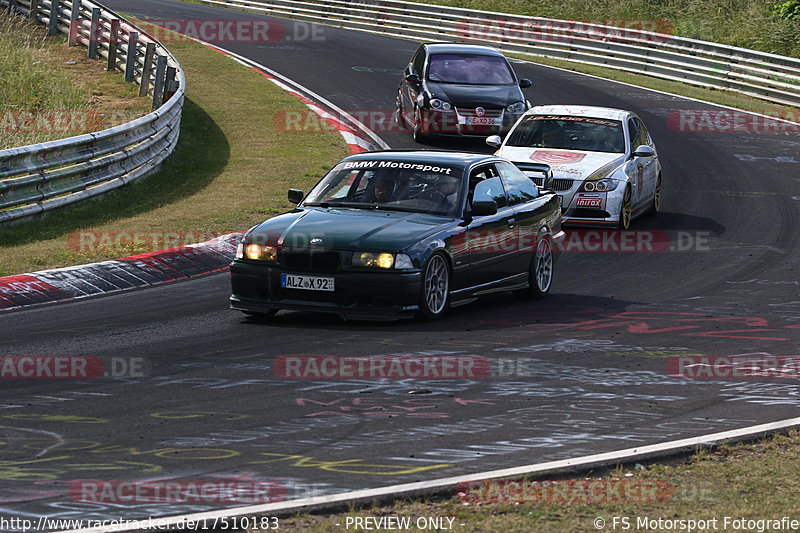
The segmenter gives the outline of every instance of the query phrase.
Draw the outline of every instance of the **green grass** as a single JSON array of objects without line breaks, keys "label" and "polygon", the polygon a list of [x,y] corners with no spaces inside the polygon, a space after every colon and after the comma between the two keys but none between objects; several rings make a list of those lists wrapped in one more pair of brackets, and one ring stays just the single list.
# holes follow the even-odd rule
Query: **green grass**
[{"label": "green grass", "polygon": [[[594,527],[594,519],[605,519],[605,531],[645,531],[635,527],[637,517],[704,520],[718,518],[717,527],[701,531],[735,531],[731,526],[723,527],[723,517],[752,520],[777,519],[786,516],[800,521],[795,512],[800,493],[800,434],[795,431],[787,435],[777,435],[751,444],[723,445],[710,452],[702,451],[683,463],[650,465],[644,470],[619,468],[603,475],[591,474],[561,483],[561,487],[580,487],[579,483],[600,479],[630,489],[627,496],[611,498],[617,501],[596,502],[592,500],[592,491],[578,490],[562,493],[532,490],[533,497],[516,502],[482,503],[473,498],[421,498],[384,505],[373,504],[369,507],[331,514],[303,514],[280,519],[281,530],[309,533],[345,531],[346,517],[377,517],[388,516],[411,517],[413,522],[420,517],[455,517],[453,532],[544,533],[582,533],[599,530]],[[626,530],[620,522],[612,529],[612,521],[614,516],[630,518],[632,527]],[[656,487],[656,490],[635,491],[636,486]],[[767,527],[764,531],[781,531],[780,527]],[[649,531],[680,531],[657,528]],[[758,529],[739,529],[739,531],[754,531]]]},{"label": "green grass", "polygon": [[206,47],[190,42],[170,42],[169,48],[179,59],[187,74],[187,95],[178,147],[160,171],[139,184],[115,192],[102,199],[51,213],[42,220],[33,220],[0,227],[0,276],[114,258],[149,250],[148,244],[85,250],[76,247],[77,235],[84,233],[101,236],[117,232],[145,232],[163,235],[188,232],[195,236],[241,231],[290,207],[285,193],[289,187],[308,189],[323,173],[348,152],[341,135],[328,130],[304,132],[279,131],[274,125],[275,117],[287,111],[307,112],[306,106],[259,74]]},{"label": "green grass", "polygon": [[67,74],[59,71],[54,71],[44,59],[52,49],[53,41],[46,38],[39,26],[18,17],[9,17],[2,14],[0,18],[0,125],[0,149],[25,145],[52,139],[53,135],[46,132],[36,132],[28,133],[15,127],[18,123],[13,113],[24,112],[38,112],[52,110],[66,110],[85,111],[89,109],[88,103],[82,88],[73,86]]},{"label": "green grass", "polygon": [[104,71],[104,62],[88,59],[86,49],[81,47],[67,47],[63,36],[48,37],[46,27],[18,16],[9,16],[5,12],[0,15],[0,149],[10,148],[68,137],[102,129],[127,122],[151,111],[148,99],[138,97],[138,88],[133,84],[125,83],[120,73]]}]

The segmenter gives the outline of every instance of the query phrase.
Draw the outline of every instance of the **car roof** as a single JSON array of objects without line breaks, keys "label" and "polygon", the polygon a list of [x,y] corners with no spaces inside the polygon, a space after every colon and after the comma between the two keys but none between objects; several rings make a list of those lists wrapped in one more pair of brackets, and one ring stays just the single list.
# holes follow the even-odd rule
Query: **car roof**
[{"label": "car roof", "polygon": [[633,113],[629,111],[613,108],[579,105],[546,105],[544,106],[536,106],[527,111],[525,115],[537,115],[544,114],[551,115],[578,116],[583,116],[591,118],[596,118],[618,120],[624,120]]},{"label": "car roof", "polygon": [[448,42],[423,43],[430,53],[435,54],[464,53],[480,55],[487,55],[504,57],[502,53],[493,47],[481,45],[468,44]]},{"label": "car roof", "polygon": [[344,158],[342,161],[385,160],[414,163],[422,163],[446,165],[463,169],[480,162],[485,161],[496,160],[498,157],[488,154],[434,150],[386,150],[382,151],[365,152]]}]

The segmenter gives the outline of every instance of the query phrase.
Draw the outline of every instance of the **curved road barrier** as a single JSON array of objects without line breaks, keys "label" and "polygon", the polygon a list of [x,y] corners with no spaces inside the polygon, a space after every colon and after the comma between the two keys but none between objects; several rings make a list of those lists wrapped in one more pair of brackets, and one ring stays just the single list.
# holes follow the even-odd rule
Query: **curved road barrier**
[{"label": "curved road barrier", "polygon": [[0,8],[6,8],[48,25],[50,34],[66,33],[71,44],[87,45],[89,58],[105,58],[108,70],[124,71],[126,80],[140,85],[140,96],[151,97],[156,110],[141,118],[109,129],[60,140],[0,151],[0,223],[33,215],[102,194],[152,174],[173,150],[178,140],[186,79],[178,61],[165,47],[132,24],[98,3],[86,0],[0,0]]},{"label": "curved road barrier", "polygon": [[[257,12],[399,37],[426,40],[447,39],[490,44],[504,51],[529,54],[612,68],[698,86],[729,90],[768,101],[788,105],[800,105],[800,59],[634,28],[621,28],[597,24],[508,14],[394,0],[332,0],[310,1],[282,0],[199,0],[207,4],[243,8]],[[646,25],[641,21],[636,26],[662,28],[656,21]]]}]

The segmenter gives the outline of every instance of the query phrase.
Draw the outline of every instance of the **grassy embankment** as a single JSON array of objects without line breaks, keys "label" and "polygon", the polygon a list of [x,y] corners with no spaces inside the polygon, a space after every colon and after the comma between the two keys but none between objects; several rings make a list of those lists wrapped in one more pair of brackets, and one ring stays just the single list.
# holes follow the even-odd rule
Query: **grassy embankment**
[{"label": "grassy embankment", "polygon": [[[0,226],[0,276],[114,258],[151,249],[177,236],[181,244],[227,232],[240,231],[291,206],[286,199],[287,187],[308,188],[334,163],[349,152],[340,135],[329,130],[297,132],[283,131],[275,125],[275,117],[287,112],[306,113],[307,107],[259,74],[210,49],[184,39],[170,38],[165,45],[177,56],[187,74],[187,95],[178,147],[159,172],[139,184],[114,193],[102,199],[51,213],[45,219]],[[103,63],[85,60],[86,49],[68,48],[63,38],[46,38],[42,27],[31,28],[23,21],[14,21],[18,37],[30,33],[29,47],[10,49],[0,43],[1,77],[20,76],[24,66],[41,59],[41,68],[25,68],[29,73],[15,86],[31,88],[21,92],[27,98],[16,102],[14,109],[46,109],[95,110],[99,99],[119,92],[130,96],[137,88],[123,83],[121,75],[103,72]],[[136,245],[124,235],[136,232],[151,234]],[[130,99],[131,108],[148,110],[147,99]],[[37,105],[41,88],[51,89],[55,95]],[[73,73],[66,62],[74,60],[89,67]],[[81,234],[90,236],[82,241],[91,245],[81,248]],[[116,99],[108,111],[119,110]],[[5,15],[0,15],[0,21],[8,25]],[[0,35],[12,35],[2,28]],[[44,48],[46,55],[34,52]]]}]

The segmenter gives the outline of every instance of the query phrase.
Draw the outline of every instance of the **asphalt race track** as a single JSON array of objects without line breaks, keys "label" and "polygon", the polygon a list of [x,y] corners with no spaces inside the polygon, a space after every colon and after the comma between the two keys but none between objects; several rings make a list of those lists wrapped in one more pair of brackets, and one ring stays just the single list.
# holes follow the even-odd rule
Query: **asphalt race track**
[{"label": "asphalt race track", "polygon": [[[557,267],[553,291],[546,301],[524,302],[499,294],[453,311],[437,322],[347,323],[334,316],[283,312],[270,322],[256,322],[228,309],[229,281],[227,273],[141,291],[7,313],[0,316],[0,354],[9,355],[139,356],[152,365],[150,378],[111,380],[7,380],[0,395],[0,514],[7,516],[98,519],[139,518],[202,511],[252,502],[86,501],[78,490],[86,481],[201,480],[271,482],[274,499],[291,499],[543,462],[685,438],[800,416],[797,376],[723,379],[669,376],[677,356],[800,356],[800,244],[795,233],[800,205],[800,140],[796,133],[682,132],[672,119],[679,110],[720,109],[709,105],[549,68],[516,63],[517,74],[535,81],[526,93],[533,104],[568,103],[630,108],[642,117],[656,141],[664,169],[664,211],[657,217],[635,219],[633,229],[658,241],[655,251],[565,253]],[[359,33],[284,21],[287,37],[315,34],[317,39],[219,43],[226,48],[262,64],[317,92],[347,111],[392,112],[400,72],[417,46],[412,42]],[[507,374],[473,379],[375,380],[282,379],[271,365],[280,356],[374,356],[395,354],[478,356],[503,363]],[[157,20],[259,20],[259,16],[164,0],[106,1],[110,8]],[[415,147],[408,133],[375,129],[391,147]]]}]

